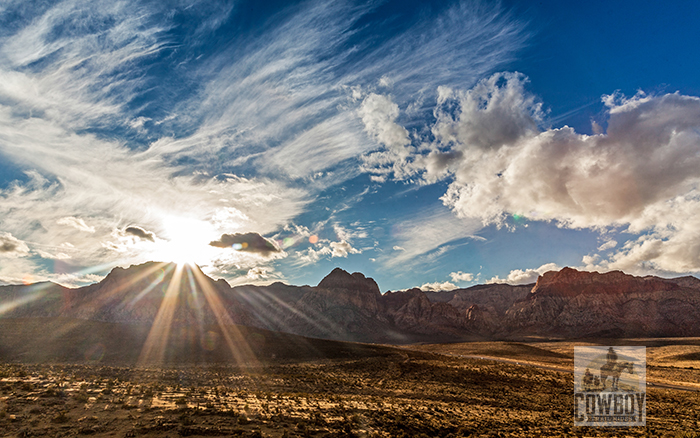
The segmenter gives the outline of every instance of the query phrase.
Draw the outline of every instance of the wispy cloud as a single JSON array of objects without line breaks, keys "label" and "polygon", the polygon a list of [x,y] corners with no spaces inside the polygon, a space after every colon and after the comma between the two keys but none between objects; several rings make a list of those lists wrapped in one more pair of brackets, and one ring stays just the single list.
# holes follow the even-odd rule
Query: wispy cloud
[{"label": "wispy cloud", "polygon": [[394,252],[382,255],[379,260],[387,266],[392,267],[400,266],[409,263],[417,263],[422,259],[442,255],[447,250],[451,248],[450,243],[461,239],[482,239],[474,234],[482,228],[481,223],[475,220],[464,220],[458,218],[446,208],[439,206],[433,211],[427,211],[415,215],[411,218],[397,224],[393,228],[395,241],[399,244],[393,246]]},{"label": "wispy cloud", "polygon": [[[196,2],[164,8],[155,3],[67,0],[44,5],[6,4],[0,14],[14,13],[17,18],[0,33],[0,155],[26,174],[20,180],[0,186],[2,231],[26,243],[31,271],[51,275],[41,259],[68,260],[74,268],[134,262],[169,252],[178,234],[178,223],[196,224],[203,245],[223,234],[250,232],[273,233],[302,213],[319,191],[359,174],[358,157],[379,147],[375,133],[367,132],[359,110],[371,95],[382,104],[391,88],[392,109],[401,108],[399,121],[408,133],[439,84],[470,86],[477,78],[510,58],[524,41],[523,26],[492,6],[464,2],[421,17],[391,34],[358,23],[377,5],[359,5],[348,2],[313,1],[286,7],[284,14],[271,18],[259,34],[232,34],[236,40],[205,51],[200,41],[236,13],[235,3]],[[227,272],[253,268],[254,262],[221,253],[213,257],[209,268]],[[308,249],[310,259],[327,251],[338,258],[359,252],[348,238],[340,238],[323,249]],[[176,20],[178,13],[193,20]],[[3,266],[0,277],[10,278]],[[31,220],[21,211],[31,211]]]}]

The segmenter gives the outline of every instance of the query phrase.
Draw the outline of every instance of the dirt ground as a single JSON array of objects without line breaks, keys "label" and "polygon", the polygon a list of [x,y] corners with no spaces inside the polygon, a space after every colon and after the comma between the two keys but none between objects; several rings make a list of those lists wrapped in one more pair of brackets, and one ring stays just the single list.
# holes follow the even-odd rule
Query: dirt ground
[{"label": "dirt ground", "polygon": [[[0,436],[13,437],[47,436],[52,437],[94,436],[139,437],[219,436],[276,437],[340,437],[363,436],[375,437],[504,436],[638,436],[697,437],[700,429],[700,393],[650,388],[647,397],[647,426],[611,429],[573,427],[573,383],[571,374],[479,359],[466,359],[408,351],[400,351],[390,356],[269,364],[253,368],[243,368],[226,365],[207,365],[160,368],[142,368],[107,366],[96,364],[71,365],[47,364],[0,364]],[[533,358],[527,355],[541,351],[492,343],[480,350],[519,350],[521,359]],[[567,353],[549,350],[549,359],[565,362]]]}]

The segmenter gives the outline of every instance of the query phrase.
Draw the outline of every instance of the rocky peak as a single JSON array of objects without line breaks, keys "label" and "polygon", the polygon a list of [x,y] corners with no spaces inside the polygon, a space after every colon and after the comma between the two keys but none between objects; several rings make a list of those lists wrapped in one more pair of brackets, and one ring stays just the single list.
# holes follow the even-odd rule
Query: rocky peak
[{"label": "rocky peak", "polygon": [[359,292],[365,294],[369,294],[377,296],[381,295],[378,285],[372,278],[365,277],[362,273],[356,272],[351,274],[340,268],[336,268],[320,282],[317,287],[324,289],[338,289]]},{"label": "rocky peak", "polygon": [[561,270],[547,272],[539,277],[535,286],[532,290],[532,295],[570,297],[582,294],[603,294],[612,295],[629,293],[671,290],[679,287],[675,282],[653,276],[637,277],[618,271],[612,271],[605,273],[579,271],[572,268],[566,267]]}]

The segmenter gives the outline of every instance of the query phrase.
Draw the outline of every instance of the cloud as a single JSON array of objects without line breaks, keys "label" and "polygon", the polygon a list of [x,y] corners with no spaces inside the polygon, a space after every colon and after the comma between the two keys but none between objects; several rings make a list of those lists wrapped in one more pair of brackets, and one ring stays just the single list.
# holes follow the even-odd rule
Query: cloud
[{"label": "cloud", "polygon": [[420,285],[420,289],[424,291],[448,291],[457,289],[458,287],[454,284],[448,281],[446,281],[441,283],[440,282],[426,283],[421,286]]},{"label": "cloud", "polygon": [[[602,97],[609,115],[606,131],[593,135],[578,134],[572,128],[542,129],[544,114],[542,103],[526,90],[527,78],[520,73],[496,73],[465,91],[439,87],[432,133],[435,139],[429,145],[424,138],[422,146],[408,157],[393,158],[385,153],[382,176],[388,175],[387,170],[403,166],[393,177],[406,180],[405,166],[411,167],[411,178],[425,184],[447,179],[450,184],[440,200],[460,218],[479,221],[483,226],[512,227],[509,218],[515,215],[529,220],[553,222],[561,227],[576,229],[587,228],[600,230],[621,227],[637,237],[621,246],[600,265],[637,271],[680,272],[700,272],[700,225],[696,219],[700,214],[700,173],[700,98],[676,93],[652,96],[641,93],[629,98],[616,94]],[[614,249],[613,242],[600,251]]]},{"label": "cloud", "polygon": [[268,279],[269,275],[269,268],[265,267],[258,267],[260,266],[249,269],[247,274],[246,277],[252,280]]},{"label": "cloud", "polygon": [[[453,248],[448,243],[467,238],[473,239],[477,237],[473,234],[481,228],[481,224],[474,220],[466,220],[458,218],[442,205],[438,205],[433,208],[417,213],[408,219],[395,224],[392,228],[396,244],[392,253],[381,256],[381,262],[390,267],[419,262],[432,254],[436,257]],[[403,250],[396,250],[397,246]]]},{"label": "cloud", "polygon": [[470,282],[474,280],[474,275],[471,273],[464,273],[461,271],[457,271],[459,272],[454,272],[450,273],[450,276],[453,282]]},{"label": "cloud", "polygon": [[317,250],[312,247],[307,248],[306,250],[296,253],[296,259],[294,263],[299,266],[306,266],[311,265],[315,263],[323,257],[327,256],[332,254],[332,249],[328,246],[324,246]]},{"label": "cloud", "polygon": [[124,233],[130,235],[134,236],[142,240],[146,240],[148,241],[155,242],[155,233],[146,230],[140,227],[136,226],[129,226],[124,229]]},{"label": "cloud", "polygon": [[346,257],[350,254],[358,254],[363,251],[353,248],[351,244],[344,240],[343,240],[339,242],[331,242],[330,247],[332,251],[331,256],[334,257]]},{"label": "cloud", "polygon": [[[327,1],[307,2],[288,8],[257,35],[235,35],[233,41],[201,51],[206,35],[224,23],[237,8],[203,0],[162,6],[157,2],[71,0],[44,4],[16,2],[2,7],[17,20],[0,37],[0,152],[3,162],[26,173],[15,182],[2,181],[0,211],[3,230],[24,241],[45,243],[44,255],[67,254],[76,266],[137,263],[165,254],[180,233],[168,227],[173,218],[188,218],[202,225],[197,234],[210,235],[204,243],[223,234],[250,229],[272,234],[304,212],[319,192],[361,173],[358,156],[384,146],[383,140],[402,143],[400,126],[415,123],[437,84],[470,86],[482,74],[509,60],[524,41],[523,25],[511,19],[497,7],[462,4],[441,8],[436,13],[417,16],[411,26],[392,30],[363,24],[376,6]],[[241,261],[229,252],[210,262],[224,273]],[[136,223],[145,232],[127,233],[140,241],[115,239],[114,230],[125,230]],[[348,238],[340,238],[329,255],[355,252]],[[376,90],[379,77],[386,78],[380,86],[392,88],[391,97]],[[374,131],[368,132],[359,111],[362,106]],[[66,241],[76,247],[70,251],[56,250]]]},{"label": "cloud", "polygon": [[57,224],[70,226],[80,231],[83,231],[89,233],[95,233],[95,228],[91,226],[88,226],[82,218],[70,217],[65,217],[56,221]]},{"label": "cloud", "polygon": [[209,245],[220,248],[232,248],[239,251],[258,253],[264,256],[267,256],[273,253],[278,253],[282,251],[272,242],[266,239],[259,234],[252,232],[246,233],[223,234],[220,239],[209,243]]},{"label": "cloud", "polygon": [[358,111],[367,132],[380,143],[400,153],[404,147],[410,144],[407,130],[395,122],[399,114],[399,107],[387,96],[370,93],[363,101]]},{"label": "cloud", "polygon": [[343,240],[351,241],[353,239],[363,239],[368,237],[368,233],[361,228],[356,226],[359,224],[352,224],[357,227],[353,230],[351,230],[337,223],[333,223],[333,229],[338,239]]},{"label": "cloud", "polygon": [[513,285],[528,284],[536,282],[539,276],[549,271],[557,271],[561,269],[556,263],[547,263],[535,269],[530,269],[520,270],[522,269],[511,270],[506,278],[502,279],[497,276],[487,280],[485,284],[505,283]]},{"label": "cloud", "polygon": [[14,237],[12,234],[4,232],[0,232],[0,257],[6,258],[23,257],[27,256],[29,253],[29,249],[27,245],[22,241]]},{"label": "cloud", "polygon": [[62,260],[70,259],[72,257],[71,256],[65,253],[61,252],[55,254],[41,250],[36,250],[39,255],[39,256],[45,259]]},{"label": "cloud", "polygon": [[608,240],[602,244],[598,247],[598,251],[606,251],[613,248],[617,246],[618,242],[614,240]]},{"label": "cloud", "polygon": [[689,192],[700,178],[695,170],[700,163],[700,157],[697,153],[700,121],[700,99],[671,94],[654,98],[637,98],[618,107],[611,108],[607,134],[589,136],[577,134],[570,128],[553,129],[521,138],[514,142],[494,145],[495,151],[483,154],[475,161],[473,157],[461,163],[455,171],[455,180],[443,199],[461,215],[480,218],[485,223],[502,224],[507,213],[517,213],[536,220],[555,220],[564,226],[575,228],[628,224],[637,231],[654,224],[642,221],[644,210]]}]

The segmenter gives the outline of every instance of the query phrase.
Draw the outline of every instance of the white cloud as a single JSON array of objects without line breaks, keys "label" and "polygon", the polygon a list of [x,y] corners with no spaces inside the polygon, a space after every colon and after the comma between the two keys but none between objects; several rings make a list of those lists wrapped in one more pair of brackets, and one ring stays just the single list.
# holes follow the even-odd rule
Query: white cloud
[{"label": "white cloud", "polygon": [[444,282],[440,282],[426,283],[421,286],[420,285],[420,289],[424,291],[448,291],[457,289],[457,286],[452,283],[448,281]]},{"label": "white cloud", "polygon": [[66,260],[71,258],[71,256],[65,253],[61,252],[55,254],[41,250],[37,250],[37,252],[41,257],[45,259],[62,260]]},{"label": "white cloud", "polygon": [[470,273],[464,273],[461,271],[457,271],[459,272],[454,272],[450,273],[450,276],[453,282],[470,282],[474,280],[474,274]]},{"label": "white cloud", "polygon": [[261,267],[257,267],[251,268],[248,272],[246,276],[250,279],[252,280],[267,279],[269,275],[269,268],[265,267]]},{"label": "white cloud", "polygon": [[328,246],[324,246],[317,250],[312,247],[310,247],[303,251],[296,253],[296,258],[295,263],[299,266],[304,266],[311,265],[315,263],[323,257],[328,256],[332,254],[332,249]]},{"label": "white cloud", "polygon": [[403,148],[409,144],[408,131],[403,127],[396,123],[396,120],[399,115],[399,107],[387,96],[370,93],[363,101],[358,111],[368,133],[380,143],[386,146],[400,154],[405,153],[406,157],[410,151],[403,152]]},{"label": "white cloud", "polygon": [[[606,132],[594,135],[578,134],[570,127],[542,130],[543,110],[536,98],[525,91],[526,77],[516,73],[499,73],[481,81],[470,90],[462,91],[442,87],[438,89],[437,120],[432,129],[436,141],[426,150],[417,151],[412,157],[395,160],[394,167],[410,162],[413,173],[421,168],[423,183],[430,183],[447,178],[451,181],[441,201],[461,218],[480,221],[484,225],[509,226],[508,217],[515,215],[536,221],[553,221],[560,227],[600,229],[622,227],[638,237],[619,248],[601,265],[637,271],[700,272],[700,194],[700,98],[675,93],[649,97],[641,93],[629,98],[617,95],[603,97],[610,115]],[[605,251],[615,248],[618,242],[609,241],[598,250]],[[385,154],[384,169],[391,168],[393,158]],[[406,178],[402,169],[393,177]]]},{"label": "white cloud", "polygon": [[[520,139],[539,134],[537,124],[543,116],[541,105],[533,96],[526,93],[524,89],[526,78],[519,73],[498,73],[480,81],[471,89],[464,91],[455,91],[445,88],[439,89],[436,113],[437,121],[431,131],[442,144],[453,144],[461,151],[473,148],[482,150],[497,149],[503,146],[516,144]],[[456,103],[460,111],[456,114],[444,107],[453,107]]]},{"label": "white cloud", "polygon": [[[436,83],[466,84],[508,59],[523,42],[523,28],[493,7],[461,5],[449,8],[435,20],[422,21],[379,46],[355,46],[348,52],[354,24],[374,7],[322,1],[300,4],[288,19],[273,20],[260,39],[241,40],[200,63],[193,63],[199,49],[180,44],[172,16],[194,13],[200,25],[183,39],[195,39],[220,25],[234,8],[189,2],[184,9],[152,3],[75,0],[51,3],[0,36],[0,152],[8,164],[26,170],[27,176],[1,190],[0,218],[4,231],[26,242],[40,242],[47,246],[34,254],[55,259],[68,255],[76,266],[138,262],[156,254],[163,255],[179,234],[169,223],[195,223],[194,235],[203,237],[235,232],[274,233],[305,210],[318,191],[358,175],[357,157],[377,148],[377,142],[409,146],[407,131],[397,123],[397,108],[415,107]],[[162,78],[150,74],[171,67],[166,60],[184,52],[182,69],[186,74],[181,100],[162,102],[134,101],[162,88]],[[351,238],[363,238],[357,230],[320,249],[309,249],[307,257],[340,256],[360,252],[351,245]],[[230,254],[211,258],[210,266],[225,272],[236,263],[252,270],[251,262]],[[136,224],[154,239],[129,240],[112,232]],[[391,78],[392,98],[375,93],[376,77]],[[180,64],[168,78],[168,88],[177,84]],[[151,114],[149,108],[167,105],[167,112]],[[247,178],[229,173],[245,165]],[[37,267],[26,263],[23,267],[37,273]],[[56,249],[67,242],[73,250]],[[353,69],[345,68],[352,54]]]},{"label": "white cloud", "polygon": [[396,251],[381,257],[382,262],[388,266],[393,267],[410,263],[416,263],[431,256],[437,257],[453,247],[449,243],[463,238],[481,239],[473,234],[481,228],[480,222],[473,220],[466,220],[458,218],[448,210],[439,205],[433,210],[427,210],[397,224],[393,228],[393,232],[398,244],[393,246],[404,249],[401,251]]},{"label": "white cloud", "polygon": [[552,271],[556,271],[561,269],[557,264],[553,263],[543,264],[540,268],[520,270],[522,269],[511,270],[506,278],[502,279],[497,276],[487,280],[485,284],[504,283],[515,285],[534,283],[541,274],[542,276],[545,272]]},{"label": "white cloud", "polygon": [[[333,223],[333,228],[336,235],[339,240],[344,240],[351,241],[354,239],[363,239],[368,237],[367,232],[362,229],[356,228],[353,230],[344,227],[337,223]],[[357,226],[359,224],[353,224]]]},{"label": "white cloud", "polygon": [[91,233],[95,233],[95,228],[86,224],[86,223],[82,218],[70,217],[64,217],[57,220],[56,223],[60,225],[65,225],[70,226],[80,231]]},{"label": "white cloud", "polygon": [[616,247],[618,242],[614,240],[608,240],[599,246],[598,249],[600,251],[605,251],[613,248]]},{"label": "white cloud", "polygon": [[353,248],[351,244],[344,240],[338,242],[331,242],[330,246],[332,250],[331,257],[346,257],[350,254],[358,254],[363,251]]}]

